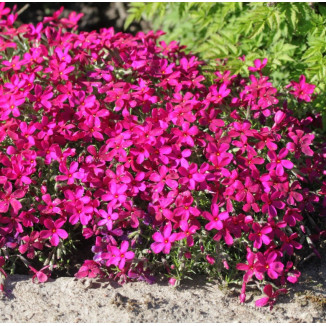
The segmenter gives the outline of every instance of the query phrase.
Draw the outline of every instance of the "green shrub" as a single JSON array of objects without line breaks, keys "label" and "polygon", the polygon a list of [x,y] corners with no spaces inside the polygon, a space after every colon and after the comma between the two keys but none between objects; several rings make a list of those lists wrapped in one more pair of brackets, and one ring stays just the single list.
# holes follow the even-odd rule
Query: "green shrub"
[{"label": "green shrub", "polygon": [[[126,22],[126,27],[132,22],[142,19],[151,20],[154,30],[161,29],[166,32],[165,41],[179,40],[183,44],[187,44],[187,50],[196,54],[207,61],[208,66],[215,66],[215,58],[227,59],[227,68],[233,72],[248,75],[248,68],[257,57],[268,58],[270,70],[269,74],[277,87],[292,80],[298,79],[303,70],[309,81],[317,85],[316,92],[315,107],[326,115],[325,109],[326,99],[323,95],[326,88],[326,41],[325,37],[326,7],[324,3],[241,3],[237,2],[229,3],[182,3],[170,2],[168,3],[131,3],[129,10],[129,16]],[[238,59],[242,55],[247,56],[244,62]]]}]

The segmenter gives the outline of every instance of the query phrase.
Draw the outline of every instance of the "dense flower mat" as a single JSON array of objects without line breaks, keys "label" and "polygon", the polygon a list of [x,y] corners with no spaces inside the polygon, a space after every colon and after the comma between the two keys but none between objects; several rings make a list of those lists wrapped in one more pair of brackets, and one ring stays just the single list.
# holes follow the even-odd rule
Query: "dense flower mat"
[{"label": "dense flower mat", "polygon": [[[188,53],[176,41],[169,44],[157,41],[163,32],[139,33],[135,36],[115,32],[112,28],[91,32],[78,32],[76,25],[82,14],[73,13],[67,18],[59,18],[62,8],[36,26],[15,24],[18,15],[1,4],[0,9],[0,67],[1,71],[0,100],[0,271],[3,275],[18,268],[32,271],[39,282],[45,282],[51,273],[66,270],[76,256],[83,262],[76,277],[109,277],[124,281],[135,279],[153,282],[153,275],[165,272],[171,285],[195,273],[204,273],[224,281],[242,283],[240,299],[244,303],[246,286],[255,285],[263,289],[266,296],[257,301],[257,305],[272,305],[278,294],[285,291],[286,282],[296,282],[301,273],[295,268],[300,252],[313,250],[318,256],[318,241],[325,233],[326,184],[325,179],[326,144],[318,129],[319,117],[314,114],[312,99],[314,88],[302,75],[298,82],[293,81],[282,90],[277,90],[263,73],[268,59],[254,61],[249,79],[232,75],[225,64],[218,66],[214,74],[205,70],[204,62]],[[295,117],[290,107],[302,107],[303,118]]]}]

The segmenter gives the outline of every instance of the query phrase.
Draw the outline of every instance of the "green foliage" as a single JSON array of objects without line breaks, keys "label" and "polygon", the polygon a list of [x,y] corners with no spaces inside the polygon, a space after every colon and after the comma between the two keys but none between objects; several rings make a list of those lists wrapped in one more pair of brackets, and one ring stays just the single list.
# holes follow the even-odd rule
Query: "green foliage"
[{"label": "green foliage", "polygon": [[[215,66],[215,58],[228,59],[227,69],[231,69],[232,73],[248,74],[247,66],[252,65],[254,59],[267,57],[269,61],[270,73],[276,87],[293,80],[297,80],[301,74],[305,74],[309,82],[316,84],[316,107],[321,111],[326,112],[326,99],[323,95],[326,89],[326,3],[292,3],[288,2],[272,3],[240,3],[236,2],[220,3],[177,2],[147,3],[131,3],[125,27],[134,21],[144,19],[151,22],[155,30],[161,29],[166,32],[165,41],[177,40],[187,46],[187,50],[207,61],[208,65]],[[242,55],[246,56],[245,63],[238,59]]]}]

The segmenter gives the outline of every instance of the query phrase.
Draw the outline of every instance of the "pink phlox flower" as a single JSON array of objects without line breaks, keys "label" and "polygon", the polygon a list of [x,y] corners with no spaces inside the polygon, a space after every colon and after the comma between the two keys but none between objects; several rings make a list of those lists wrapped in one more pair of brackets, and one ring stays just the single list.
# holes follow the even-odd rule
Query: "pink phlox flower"
[{"label": "pink phlox flower", "polygon": [[48,100],[53,97],[52,87],[50,86],[46,89],[43,92],[42,86],[38,84],[36,84],[34,88],[34,91],[35,95],[29,93],[27,97],[28,97],[31,102],[34,102],[34,107],[36,111],[40,110],[43,107],[49,109],[52,107],[52,103]]},{"label": "pink phlox flower", "polygon": [[291,185],[288,191],[288,197],[287,202],[289,205],[296,206],[296,202],[301,202],[303,199],[303,197],[301,193],[295,190],[302,189],[299,182],[298,181],[294,181]]},{"label": "pink phlox flower", "polygon": [[11,182],[7,181],[4,185],[3,187],[4,191],[0,193],[0,213],[4,213],[8,212],[9,208],[9,205],[11,205],[15,214],[19,213],[18,212],[22,207],[22,205],[17,199],[23,198],[25,194],[25,191],[21,189],[18,189],[13,192],[13,188]]},{"label": "pink phlox flower", "polygon": [[25,254],[27,251],[27,256],[29,259],[33,259],[35,256],[35,249],[42,250],[43,248],[43,243],[39,241],[39,232],[37,231],[32,231],[30,235],[23,236],[21,239],[24,243],[20,245],[18,249],[21,254]]},{"label": "pink phlox flower", "polygon": [[271,284],[267,284],[264,288],[264,292],[267,296],[255,301],[255,305],[258,307],[266,306],[268,303],[270,307],[270,310],[272,310],[277,298],[280,294],[285,294],[287,293],[287,289],[284,288],[273,291],[273,288]]},{"label": "pink phlox flower", "polygon": [[113,212],[112,207],[108,207],[107,210],[107,211],[101,209],[100,208],[99,213],[102,218],[102,220],[101,220],[97,223],[99,226],[106,225],[107,229],[110,231],[112,230],[113,226],[113,222],[118,219],[119,215],[117,214],[119,213]]},{"label": "pink phlox flower", "polygon": [[172,244],[177,238],[177,233],[172,233],[172,227],[171,223],[169,223],[163,228],[163,232],[155,232],[152,237],[155,242],[151,244],[151,248],[156,255],[162,251],[165,254],[169,254],[171,249]]},{"label": "pink phlox flower", "polygon": [[68,46],[64,48],[57,47],[55,48],[55,52],[60,63],[61,62],[66,62],[68,64],[70,63],[72,59],[70,55],[69,54],[70,47]]},{"label": "pink phlox flower", "polygon": [[57,214],[61,215],[62,213],[62,212],[59,206],[61,202],[62,201],[58,198],[55,198],[52,202],[51,196],[50,194],[46,194],[42,196],[42,200],[46,203],[46,206],[40,205],[39,207],[40,211],[44,214]]},{"label": "pink phlox flower", "polygon": [[189,122],[185,122],[181,124],[182,130],[173,128],[171,131],[172,133],[178,137],[178,142],[180,142],[182,144],[186,144],[192,147],[194,146],[194,142],[192,136],[193,136],[197,135],[199,131],[197,126],[194,126],[194,125],[190,127],[190,123]]},{"label": "pink phlox flower", "polygon": [[174,213],[176,216],[180,216],[181,219],[188,220],[190,216],[190,215],[195,216],[199,216],[200,214],[200,210],[196,207],[192,206],[192,204],[194,200],[192,196],[186,196],[180,201],[176,202],[176,206],[178,206],[174,209]]},{"label": "pink phlox flower", "polygon": [[210,221],[209,223],[205,225],[205,229],[209,231],[213,229],[219,230],[223,229],[223,221],[229,218],[229,213],[227,212],[223,212],[219,213],[219,206],[216,204],[212,204],[211,209],[212,215],[211,213],[206,211],[204,212],[203,213],[204,218],[205,218]]},{"label": "pink phlox flower", "polygon": [[33,208],[32,208],[27,211],[22,211],[19,215],[20,219],[21,219],[24,226],[27,227],[32,227],[34,224],[39,222],[39,219],[34,215],[32,214],[36,212],[37,211]]},{"label": "pink phlox flower", "polygon": [[92,155],[86,156],[85,162],[89,164],[94,162],[95,163],[100,164],[100,166],[105,164],[106,161],[109,161],[110,156],[108,154],[108,146],[106,145],[101,146],[101,148],[97,151],[96,147],[94,145],[90,145],[87,147],[87,151]]},{"label": "pink phlox flower", "polygon": [[77,200],[74,206],[70,201],[67,206],[66,211],[72,215],[69,218],[69,222],[73,225],[75,225],[79,220],[82,225],[87,225],[88,223],[92,218],[92,214],[94,210],[92,206],[86,206],[82,200]]},{"label": "pink phlox flower", "polygon": [[286,148],[282,148],[279,153],[278,156],[275,151],[268,151],[268,156],[270,159],[270,163],[267,164],[266,167],[268,170],[272,170],[276,168],[276,175],[279,176],[283,176],[284,172],[284,168],[291,169],[292,169],[294,165],[291,161],[283,159],[288,155],[288,151]]},{"label": "pink phlox flower", "polygon": [[231,71],[229,70],[227,70],[223,72],[222,73],[218,71],[214,73],[218,78],[213,81],[215,82],[222,83],[226,85],[227,86],[231,85],[233,81],[237,76],[238,75],[231,75]]},{"label": "pink phlox flower", "polygon": [[[22,221],[21,218],[12,212],[10,217],[2,216],[0,216],[0,223],[2,224],[6,224],[6,226],[4,226],[0,227],[0,231],[3,231],[7,233],[11,233],[11,232],[15,231],[18,233],[23,233],[24,231],[24,230],[21,224]],[[17,244],[15,243],[14,245],[16,246]]]},{"label": "pink phlox flower", "polygon": [[186,238],[188,247],[192,247],[194,244],[194,240],[192,235],[196,233],[196,231],[200,228],[196,225],[190,225],[190,222],[185,220],[181,220],[179,224],[180,228],[183,231],[179,233],[176,240],[180,240]]},{"label": "pink phlox flower", "polygon": [[135,255],[133,251],[127,251],[129,246],[129,242],[127,241],[122,241],[121,245],[121,249],[118,249],[120,248],[114,246],[110,246],[111,257],[110,258],[107,263],[107,265],[111,265],[112,264],[119,267],[120,270],[124,268],[125,265],[127,260],[129,260],[128,261],[133,259]]},{"label": "pink phlox flower", "polygon": [[129,184],[131,181],[130,173],[125,169],[124,165],[118,165],[116,168],[116,170],[115,174],[112,170],[108,169],[107,169],[105,173],[108,178],[109,178],[110,182],[113,181],[117,183],[122,183]]},{"label": "pink phlox flower", "polygon": [[170,208],[171,204],[175,201],[171,198],[160,198],[157,204],[153,205],[154,204],[149,204],[148,209],[149,213],[155,216],[155,221],[159,224],[163,223],[164,217],[168,219],[168,220],[172,220],[174,215]]},{"label": "pink phlox flower", "polygon": [[84,120],[78,125],[80,129],[84,130],[86,134],[90,137],[94,137],[96,140],[103,141],[104,139],[102,128],[99,127],[101,126],[96,126],[95,122],[95,118],[92,116],[90,116]]},{"label": "pink phlox flower", "polygon": [[20,59],[20,57],[16,55],[12,57],[11,61],[5,60],[0,63],[6,67],[1,68],[2,72],[3,71],[11,70],[11,69],[15,71],[19,71],[24,63],[24,61]]},{"label": "pink phlox flower", "polygon": [[[130,137],[128,134],[121,134],[112,139],[110,139],[106,142],[108,147],[113,149],[109,152],[109,156],[111,160],[114,156],[118,156],[119,157],[119,161],[123,161],[126,158],[127,154],[125,150],[126,149],[131,146],[133,142],[127,139]],[[141,158],[137,158],[137,163],[140,164],[145,160],[146,155],[145,152]],[[130,153],[134,154],[138,154],[134,149],[130,149]],[[149,158],[149,152],[148,154],[147,158],[148,156]]]},{"label": "pink phlox flower", "polygon": [[297,208],[291,208],[287,209],[283,217],[283,220],[291,227],[295,226],[297,222],[297,221],[301,221],[303,220],[303,216],[300,214],[301,212],[302,211]]},{"label": "pink phlox flower", "polygon": [[96,277],[103,274],[100,269],[100,264],[92,260],[85,260],[83,264],[75,275],[75,277],[79,279],[87,277],[91,278],[95,278]]},{"label": "pink phlox flower", "polygon": [[285,207],[285,203],[277,199],[281,198],[280,197],[280,192],[276,191],[270,195],[265,193],[261,195],[261,199],[264,203],[262,207],[262,213],[266,214],[267,212],[269,215],[269,217],[273,217],[277,216],[277,212],[276,208],[281,209],[282,209]]},{"label": "pink phlox flower", "polygon": [[56,126],[56,123],[53,119],[51,122],[47,116],[43,116],[40,124],[38,121],[34,126],[39,130],[40,130],[37,136],[40,139],[48,139],[49,137],[49,136],[53,135],[53,130]]},{"label": "pink phlox flower", "polygon": [[0,5],[0,17],[1,19],[4,14],[5,16],[9,14],[11,11],[11,9],[7,7],[5,7],[5,2],[1,2]]},{"label": "pink phlox flower", "polygon": [[225,122],[221,119],[217,119],[217,118],[219,115],[219,111],[215,110],[216,109],[212,109],[210,110],[201,112],[201,117],[198,122],[200,124],[205,126],[208,125],[210,130],[213,132],[214,132],[218,131],[221,127],[225,126]]},{"label": "pink phlox flower", "polygon": [[151,181],[156,183],[153,188],[156,192],[160,193],[164,188],[165,184],[172,189],[176,189],[178,186],[178,182],[174,179],[178,179],[178,174],[172,170],[169,170],[165,165],[161,165],[158,169],[158,173],[154,172],[150,174],[149,179]]},{"label": "pink phlox flower", "polygon": [[273,95],[276,95],[277,91],[277,89],[273,87],[268,87],[270,88],[264,88],[259,91],[259,96],[258,105],[259,107],[264,110],[262,112],[265,117],[267,117],[271,115],[271,111],[269,109],[265,109],[267,108],[278,103],[279,102],[277,98]]},{"label": "pink phlox flower", "polygon": [[254,183],[254,182],[251,177],[247,177],[246,176],[245,181],[243,185],[238,179],[234,182],[233,186],[237,191],[236,196],[235,194],[235,199],[240,202],[245,201],[249,204],[254,204],[255,200],[254,194],[259,192],[260,188],[260,186],[258,183]]},{"label": "pink phlox flower", "polygon": [[0,105],[3,109],[3,113],[2,111],[0,116],[1,120],[8,120],[10,113],[15,118],[20,116],[20,112],[19,107],[20,106],[25,103],[25,97],[22,97],[18,95],[10,95],[12,96],[7,96],[6,99],[4,98],[1,100]]},{"label": "pink phlox flower", "polygon": [[111,181],[109,187],[109,192],[103,195],[102,195],[101,199],[104,201],[109,201],[108,207],[109,206],[113,207],[114,206],[118,203],[122,203],[125,202],[127,197],[125,193],[128,188],[129,187],[125,184],[120,185],[113,181]]},{"label": "pink phlox flower", "polygon": [[294,89],[289,92],[292,94],[300,100],[308,102],[312,101],[311,100],[311,96],[309,96],[313,93],[316,86],[315,85],[306,83],[306,79],[304,75],[301,75],[299,79],[299,83],[295,82],[296,81],[291,81],[289,85],[286,86],[286,88],[292,87]]},{"label": "pink phlox flower", "polygon": [[29,266],[29,268],[34,274],[32,278],[33,284],[35,281],[35,279],[36,277],[39,283],[43,283],[46,282],[51,274],[51,272],[49,269],[50,265],[46,265],[41,269],[39,271],[34,268],[35,267]]},{"label": "pink phlox flower", "polygon": [[259,59],[255,59],[254,62],[254,67],[250,66],[249,65],[248,70],[253,72],[260,71],[265,67],[268,61],[267,57],[266,59],[265,57],[262,61]]},{"label": "pink phlox flower", "polygon": [[262,280],[263,278],[262,269],[261,271],[260,265],[257,260],[257,255],[248,248],[247,251],[247,260],[248,264],[240,263],[237,264],[236,267],[239,270],[246,271],[246,272],[243,277],[244,282],[246,283],[251,280],[252,276],[255,275],[258,280]]},{"label": "pink phlox flower", "polygon": [[253,137],[254,135],[254,130],[251,129],[251,124],[249,121],[245,121],[242,123],[238,122],[234,122],[232,123],[232,127],[229,132],[229,136],[233,138],[239,137],[240,136],[241,141],[245,143],[247,142],[247,137]]},{"label": "pink phlox flower", "polygon": [[34,171],[33,167],[23,164],[23,161],[14,157],[12,159],[12,169],[8,168],[3,168],[3,173],[6,173],[8,179],[11,180],[15,180],[15,184],[14,182],[15,187],[23,187],[23,185],[28,185],[32,183],[32,181],[30,177],[29,177]]},{"label": "pink phlox flower", "polygon": [[64,225],[66,221],[65,219],[59,219],[54,222],[53,220],[48,218],[44,220],[44,226],[49,230],[44,230],[40,231],[40,237],[41,239],[45,239],[50,238],[50,242],[52,246],[58,246],[60,239],[64,239],[68,238],[68,234],[65,230],[60,228],[60,227]]},{"label": "pink phlox flower", "polygon": [[280,239],[282,242],[281,250],[283,251],[285,250],[290,257],[293,254],[294,250],[294,249],[299,250],[302,248],[302,245],[298,242],[293,239],[299,238],[297,233],[294,233],[289,236],[288,236],[285,234],[282,235]]},{"label": "pink phlox flower", "polygon": [[254,241],[254,248],[260,249],[263,243],[266,245],[269,245],[272,240],[268,234],[270,234],[272,232],[272,228],[268,225],[264,226],[262,226],[258,223],[253,223],[252,226],[254,233],[250,233],[248,238],[249,238],[250,241]]},{"label": "pink phlox flower", "polygon": [[284,270],[283,274],[281,278],[281,285],[284,285],[286,282],[286,280],[291,283],[296,283],[301,275],[301,272],[293,268],[293,264],[294,265],[292,261],[288,261]]},{"label": "pink phlox flower", "polygon": [[180,149],[181,148],[174,144],[174,145],[170,146],[172,147],[171,158],[170,165],[171,163],[171,168],[175,169],[176,168],[180,165],[181,166],[186,167],[188,163],[187,159],[190,155],[191,157],[191,150],[189,149],[180,150]]},{"label": "pink phlox flower", "polygon": [[70,12],[68,18],[61,18],[60,20],[60,24],[61,24],[66,28],[75,28],[75,27],[80,19],[84,16],[84,13],[79,13],[78,15],[75,11],[71,11],[73,12]]},{"label": "pink phlox flower", "polygon": [[131,196],[133,196],[133,197],[139,193],[140,192],[144,192],[147,186],[145,180],[145,173],[141,171],[139,173],[138,171],[134,178],[131,174],[130,177],[131,180],[129,185],[130,187]]},{"label": "pink phlox flower", "polygon": [[271,251],[264,255],[258,251],[257,256],[257,258],[260,265],[261,271],[267,272],[267,275],[272,279],[276,279],[282,274],[284,267],[284,266],[281,262],[277,261],[278,257],[278,255],[276,251]]},{"label": "pink phlox flower", "polygon": [[294,131],[296,132],[289,132],[288,135],[292,140],[294,142],[291,142],[287,143],[286,148],[290,151],[295,153],[295,158],[299,160],[301,153],[303,153],[308,156],[313,156],[314,152],[312,150],[309,146],[311,145],[314,138],[315,138],[314,134],[308,134],[301,130],[298,129]]},{"label": "pink phlox flower", "polygon": [[205,105],[205,107],[208,107],[210,103],[218,104],[222,102],[224,98],[228,96],[232,90],[227,88],[227,84],[225,83],[224,83],[219,87],[218,91],[216,85],[213,85],[209,87],[209,92],[204,101]]},{"label": "pink phlox flower", "polygon": [[261,129],[259,132],[255,133],[255,137],[259,139],[260,141],[256,144],[256,148],[261,150],[265,148],[265,145],[269,150],[273,150],[273,151],[277,150],[277,145],[275,142],[275,140],[269,128],[261,128]]},{"label": "pink phlox flower", "polygon": [[178,170],[178,171],[180,175],[179,183],[182,184],[188,185],[188,189],[190,190],[194,190],[196,186],[196,183],[199,183],[205,181],[206,177],[206,175],[201,173],[198,171],[198,167],[196,163],[192,163],[186,167],[181,166]]},{"label": "pink phlox flower", "polygon": [[172,147],[164,145],[158,144],[157,144],[156,148],[151,151],[151,156],[153,160],[157,160],[162,164],[166,165],[169,164],[171,156],[169,154],[173,153],[172,152]]},{"label": "pink phlox flower", "polygon": [[[36,25],[36,27],[32,24],[28,24],[28,29],[27,33],[24,34],[24,37],[29,39],[30,40],[40,40],[42,36],[43,28],[43,24],[44,23],[40,22]],[[24,57],[26,56],[23,57],[26,59],[28,59]]]},{"label": "pink phlox flower", "polygon": [[66,164],[62,163],[59,166],[59,171],[65,175],[60,175],[56,177],[56,181],[66,181],[67,179],[67,184],[70,185],[74,184],[76,178],[77,179],[82,179],[84,174],[80,169],[78,172],[78,163],[74,161],[70,165],[69,171],[68,168],[67,169]]}]

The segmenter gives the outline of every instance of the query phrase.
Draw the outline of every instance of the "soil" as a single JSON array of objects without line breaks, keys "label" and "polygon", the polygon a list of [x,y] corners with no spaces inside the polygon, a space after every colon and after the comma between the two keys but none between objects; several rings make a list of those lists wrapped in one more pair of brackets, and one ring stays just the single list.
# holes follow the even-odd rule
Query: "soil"
[{"label": "soil", "polygon": [[326,255],[321,259],[313,258],[302,266],[302,276],[299,282],[289,288],[289,294],[279,298],[271,312],[268,307],[256,308],[254,304],[255,300],[261,297],[257,292],[247,293],[247,300],[245,304],[239,304],[238,294],[229,289],[224,292],[217,283],[208,283],[204,277],[199,276],[193,281],[186,280],[178,287],[174,288],[164,283],[158,283],[151,285],[141,282],[128,283],[121,286],[112,281],[89,279],[78,280],[72,277],[63,277],[40,284],[33,283],[30,276],[22,275],[13,275],[8,277],[5,284],[10,295],[0,298],[0,322],[105,322],[118,322],[122,323],[135,322],[242,322],[252,323],[265,322],[271,323],[286,322],[300,323],[305,322],[326,322]]}]

